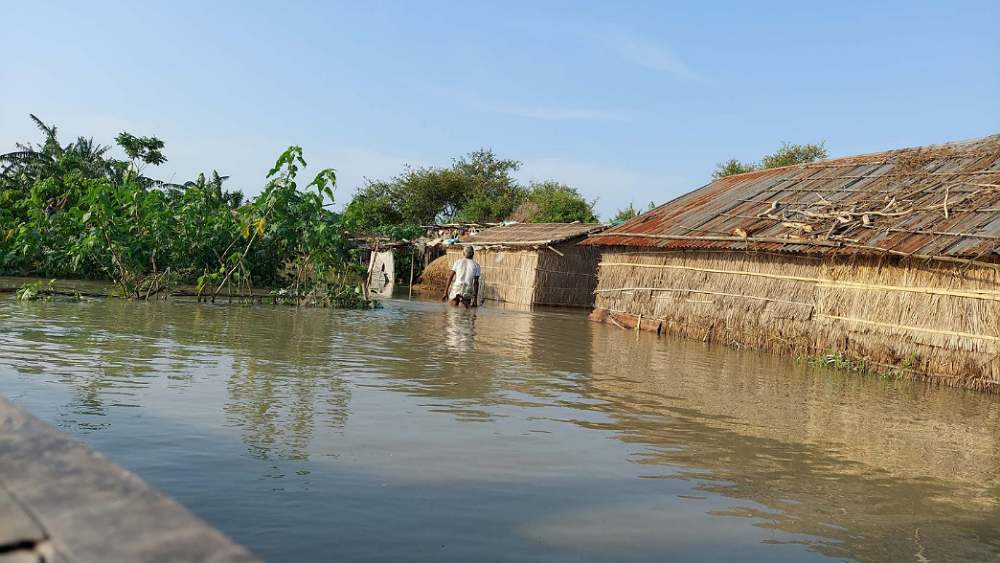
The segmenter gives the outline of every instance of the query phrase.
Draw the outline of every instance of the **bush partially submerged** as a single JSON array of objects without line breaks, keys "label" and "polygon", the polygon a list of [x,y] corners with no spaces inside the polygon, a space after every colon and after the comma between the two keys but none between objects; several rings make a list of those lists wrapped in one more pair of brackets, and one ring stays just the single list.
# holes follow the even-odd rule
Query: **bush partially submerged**
[{"label": "bush partially submerged", "polygon": [[[131,160],[123,161],[107,157],[107,149],[83,138],[64,146],[57,141],[56,130],[32,116],[46,137],[41,145],[22,145],[17,152],[0,155],[0,274],[74,278],[109,279],[122,297],[145,300],[178,284],[197,284],[201,294],[250,296],[252,287],[280,288],[287,284],[299,284],[288,292],[295,296],[307,295],[319,282],[336,278],[352,288],[363,272],[337,215],[325,208],[332,200],[336,177],[334,169],[322,169],[309,184],[300,189],[296,175],[306,164],[300,147],[293,146],[281,154],[269,174],[263,194],[247,202],[241,193],[223,190],[224,177],[214,173],[208,181],[202,174],[196,181],[173,185],[144,176],[143,169],[166,161],[160,139],[123,133],[116,139]],[[338,288],[329,303],[344,306],[367,306],[366,298],[357,303]],[[290,280],[284,273],[289,269],[310,274]],[[26,289],[28,297],[38,293]]]},{"label": "bush partially submerged", "polygon": [[15,294],[16,300],[22,302],[51,299],[53,284],[57,281],[53,279],[46,281],[40,281],[25,283],[17,289]]}]

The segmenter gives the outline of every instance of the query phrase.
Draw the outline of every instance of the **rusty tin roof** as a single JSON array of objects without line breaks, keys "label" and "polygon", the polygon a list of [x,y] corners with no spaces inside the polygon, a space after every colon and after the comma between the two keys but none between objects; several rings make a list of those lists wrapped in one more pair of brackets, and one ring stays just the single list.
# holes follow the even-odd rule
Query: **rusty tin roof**
[{"label": "rusty tin roof", "polygon": [[883,152],[765,170],[721,178],[616,227],[590,236],[583,244],[680,249],[764,250],[799,253],[890,254],[1000,262],[1000,134],[973,140]]}]

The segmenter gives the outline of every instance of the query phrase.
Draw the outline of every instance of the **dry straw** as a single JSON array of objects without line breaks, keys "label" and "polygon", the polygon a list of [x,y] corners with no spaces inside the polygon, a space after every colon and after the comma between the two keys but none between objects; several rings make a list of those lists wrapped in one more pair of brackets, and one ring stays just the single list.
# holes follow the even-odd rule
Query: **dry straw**
[{"label": "dry straw", "polygon": [[993,268],[963,267],[886,257],[827,258],[821,261],[805,257],[747,253],[691,252],[607,252],[600,266],[596,297],[597,317],[611,316],[617,323],[632,327],[641,315],[643,328],[738,346],[810,355],[835,349],[873,364],[897,367],[901,375],[983,390],[1000,391],[1000,272]]}]

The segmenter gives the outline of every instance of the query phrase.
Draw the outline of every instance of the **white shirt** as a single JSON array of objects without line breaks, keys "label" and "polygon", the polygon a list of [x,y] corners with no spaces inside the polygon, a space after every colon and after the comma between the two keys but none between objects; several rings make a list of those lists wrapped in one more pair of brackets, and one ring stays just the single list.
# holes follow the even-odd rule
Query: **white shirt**
[{"label": "white shirt", "polygon": [[452,270],[455,274],[455,279],[450,294],[452,298],[457,295],[467,296],[471,296],[473,291],[475,279],[480,276],[481,269],[478,263],[471,259],[462,257],[453,264]]}]

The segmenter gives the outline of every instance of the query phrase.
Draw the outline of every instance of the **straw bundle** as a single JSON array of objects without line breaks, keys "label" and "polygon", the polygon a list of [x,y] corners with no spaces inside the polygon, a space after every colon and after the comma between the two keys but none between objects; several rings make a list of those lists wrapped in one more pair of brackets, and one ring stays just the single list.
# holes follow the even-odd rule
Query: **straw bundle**
[{"label": "straw bundle", "polygon": [[899,369],[905,376],[975,389],[1000,391],[1000,272],[993,268],[910,261],[893,257],[816,257],[762,253],[704,251],[628,252],[619,250],[605,253],[600,265],[594,318],[626,326],[665,332],[732,345],[806,355],[834,350],[876,366]]},{"label": "straw bundle", "polygon": [[430,262],[424,269],[420,276],[420,284],[414,288],[424,292],[434,292],[439,293],[443,292],[447,283],[452,263],[454,259],[447,255],[443,255]]}]

